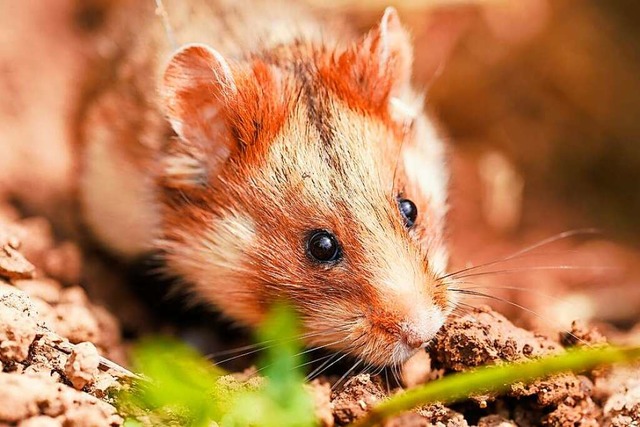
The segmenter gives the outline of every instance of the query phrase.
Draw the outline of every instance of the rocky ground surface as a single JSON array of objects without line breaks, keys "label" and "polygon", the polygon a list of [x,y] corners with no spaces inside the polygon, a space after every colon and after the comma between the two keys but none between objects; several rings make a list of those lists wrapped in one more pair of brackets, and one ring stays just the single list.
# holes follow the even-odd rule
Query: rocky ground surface
[{"label": "rocky ground surface", "polygon": [[[80,251],[73,243],[56,241],[46,220],[39,218],[23,218],[8,204],[0,208],[0,412],[0,426],[117,426],[124,423],[113,404],[113,395],[127,380],[129,373],[125,370],[127,346],[122,339],[118,321],[103,307],[93,304],[79,285],[82,260]],[[422,407],[387,422],[387,426],[529,426],[538,425],[561,426],[627,426],[640,424],[640,366],[596,371],[580,375],[564,374],[529,385],[515,384],[503,395],[474,396],[467,401],[453,406],[433,405]],[[559,353],[574,345],[600,345],[608,340],[594,329],[575,322],[570,332],[553,337],[542,336],[516,326],[503,316],[487,307],[480,307],[452,319],[428,350],[411,360],[403,369],[403,385],[407,387],[438,379],[445,375],[486,364],[497,364]],[[363,374],[350,377],[344,385],[331,391],[331,377],[322,377],[309,385],[316,403],[318,419],[324,426],[345,425],[364,415],[371,407],[387,398],[390,394],[403,392],[401,387],[390,390],[382,377]],[[617,333],[615,340],[628,343],[640,339],[640,324],[625,334]]]}]

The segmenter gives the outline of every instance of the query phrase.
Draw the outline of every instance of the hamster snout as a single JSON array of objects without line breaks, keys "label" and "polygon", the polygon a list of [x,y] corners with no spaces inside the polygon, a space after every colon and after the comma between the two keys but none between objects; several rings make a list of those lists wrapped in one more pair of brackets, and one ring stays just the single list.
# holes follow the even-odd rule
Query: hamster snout
[{"label": "hamster snout", "polygon": [[420,349],[426,347],[429,342],[436,334],[443,325],[446,319],[443,310],[432,305],[427,307],[420,307],[414,308],[408,317],[407,321],[401,324],[401,331],[403,335],[403,340],[410,349]]},{"label": "hamster snout", "polygon": [[[363,320],[362,330],[367,332],[369,339],[369,344],[362,344],[362,340],[356,341],[362,345],[359,350],[354,347],[353,351],[369,361],[376,360],[371,362],[383,365],[400,363],[412,356],[415,352],[427,346],[444,324],[450,312],[449,307],[453,304],[450,293],[446,291],[445,285],[419,278],[411,282],[403,282],[404,286],[394,286],[387,282],[377,289],[380,296],[379,300],[372,302],[370,307],[362,306]],[[357,327],[354,331],[356,337],[359,332]]]}]

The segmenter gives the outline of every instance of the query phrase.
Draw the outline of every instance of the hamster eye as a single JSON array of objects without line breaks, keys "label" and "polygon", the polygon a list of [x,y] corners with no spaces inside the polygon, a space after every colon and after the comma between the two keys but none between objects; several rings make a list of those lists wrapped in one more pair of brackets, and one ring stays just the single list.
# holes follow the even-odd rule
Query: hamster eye
[{"label": "hamster eye", "polygon": [[340,244],[338,242],[336,237],[328,231],[324,230],[318,230],[311,233],[307,243],[307,255],[313,260],[324,263],[329,263],[338,261],[342,256]]},{"label": "hamster eye", "polygon": [[405,225],[409,228],[414,225],[417,217],[417,208],[415,204],[411,200],[407,199],[399,199],[398,203],[399,209],[405,221]]}]

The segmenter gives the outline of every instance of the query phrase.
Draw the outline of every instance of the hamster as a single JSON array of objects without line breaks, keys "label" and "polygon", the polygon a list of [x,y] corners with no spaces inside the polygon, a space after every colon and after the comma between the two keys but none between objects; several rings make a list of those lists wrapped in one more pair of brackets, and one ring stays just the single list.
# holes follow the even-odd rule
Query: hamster
[{"label": "hamster", "polygon": [[347,24],[320,18],[302,6],[281,2],[172,1],[164,2],[179,47],[173,47],[153,9],[127,10],[115,20],[125,32],[102,41],[102,61],[78,115],[79,172],[81,177],[78,189],[82,218],[98,241],[123,258],[132,258],[152,250],[162,254],[167,272],[182,279],[196,298],[210,304],[235,321],[250,328],[259,325],[272,304],[284,299],[300,316],[306,344],[345,353],[378,366],[401,363],[432,340],[456,304],[444,277],[448,258],[444,232],[448,178],[444,144],[423,109],[423,97],[411,87],[412,49],[409,35],[393,8],[386,9],[378,25],[365,35],[355,36]]}]

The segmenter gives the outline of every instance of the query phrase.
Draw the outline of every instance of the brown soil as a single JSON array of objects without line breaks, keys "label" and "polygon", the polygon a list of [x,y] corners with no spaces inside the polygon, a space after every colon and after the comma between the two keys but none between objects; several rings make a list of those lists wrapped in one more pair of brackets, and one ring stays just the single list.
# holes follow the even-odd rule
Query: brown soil
[{"label": "brown soil", "polygon": [[[490,395],[472,396],[467,403],[455,406],[455,410],[438,405],[424,407],[389,421],[387,425],[400,426],[425,426],[434,424],[452,426],[476,425],[481,426],[532,426],[536,425],[553,426],[570,426],[629,425],[640,420],[638,408],[638,377],[640,373],[640,366],[606,371],[595,371],[585,375],[563,374],[527,385],[513,384],[507,393],[498,396]],[[563,352],[564,348],[559,342],[546,337],[537,335],[515,326],[502,316],[487,307],[481,307],[468,314],[452,321],[444,328],[429,351],[432,361],[431,365],[418,374],[422,379],[424,371],[439,371],[438,375],[465,370],[486,364],[499,364]],[[367,375],[351,378],[344,389],[334,397],[336,423],[343,425],[363,415],[371,404],[383,399],[386,394],[383,385]],[[595,329],[575,328],[572,335],[578,338],[583,345],[602,344],[602,336]],[[405,375],[415,371],[405,370]],[[419,358],[428,363],[428,359]]]},{"label": "brown soil", "polygon": [[[14,212],[3,217],[0,233],[7,243],[0,257],[4,269],[0,275],[0,418],[0,425],[79,425],[116,426],[122,423],[110,397],[126,378],[126,373],[113,367],[112,360],[126,365],[126,348],[121,340],[118,322],[103,308],[93,304],[69,274],[67,283],[48,277],[51,256],[77,270],[82,262],[78,250],[70,242],[57,242],[51,235],[44,219],[20,220]],[[640,421],[640,367],[591,372],[587,375],[564,374],[528,385],[514,384],[505,395],[472,396],[468,402],[452,408],[436,405],[422,407],[388,421],[387,426],[467,425],[490,426],[529,425],[594,426],[602,424],[621,426]],[[452,372],[462,371],[482,365],[510,362],[563,352],[565,346],[601,344],[606,340],[596,329],[575,322],[572,330],[553,337],[546,337],[515,326],[508,319],[487,307],[479,307],[462,316],[452,318],[426,352],[416,355],[403,369],[403,383],[411,386],[427,382]],[[363,416],[373,406],[387,398],[389,391],[382,378],[361,374],[352,377],[333,394],[328,380],[322,378],[309,384],[317,409],[318,418],[323,426],[344,425]],[[4,206],[2,212],[13,212],[9,206]],[[21,232],[24,244],[15,236]],[[239,374],[240,381],[250,376]]]},{"label": "brown soil", "polygon": [[[113,360],[124,361],[124,353],[117,321],[106,311],[90,302],[82,288],[78,286],[80,262],[78,249],[69,243],[56,244],[50,233],[47,222],[42,219],[15,221],[15,215],[5,215],[0,223],[0,234],[8,236],[8,243],[0,257],[4,270],[0,274],[0,362],[2,366],[0,381],[0,423],[38,426],[87,425],[103,426],[121,425],[122,420],[117,414],[108,397],[109,392],[118,388],[118,373],[109,373],[99,353]],[[64,277],[67,285],[47,275]],[[68,274],[57,275],[68,267]],[[5,206],[4,213],[11,210]],[[22,245],[18,235],[24,239]],[[35,263],[27,261],[25,255]]]}]

